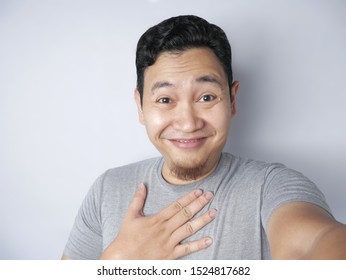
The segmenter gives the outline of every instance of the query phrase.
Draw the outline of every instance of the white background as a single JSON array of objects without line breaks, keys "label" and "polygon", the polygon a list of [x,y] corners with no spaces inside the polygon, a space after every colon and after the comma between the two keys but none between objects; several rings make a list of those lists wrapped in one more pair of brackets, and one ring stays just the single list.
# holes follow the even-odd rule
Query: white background
[{"label": "white background", "polygon": [[196,14],[222,27],[228,35],[232,45],[235,78],[240,80],[241,88],[238,97],[238,114],[233,124],[226,150],[239,155],[272,162],[281,162],[302,172],[314,181],[324,193],[337,219],[346,223],[346,112],[345,78],[346,68],[346,2],[335,0],[252,1],[234,0],[205,1],[165,0],[88,1],[0,0],[0,259],[58,259],[61,255],[75,216],[82,200],[95,178],[106,169],[158,155],[148,140],[144,129],[138,122],[133,96],[136,79],[134,62],[137,39],[146,29],[166,18],[181,14]]}]

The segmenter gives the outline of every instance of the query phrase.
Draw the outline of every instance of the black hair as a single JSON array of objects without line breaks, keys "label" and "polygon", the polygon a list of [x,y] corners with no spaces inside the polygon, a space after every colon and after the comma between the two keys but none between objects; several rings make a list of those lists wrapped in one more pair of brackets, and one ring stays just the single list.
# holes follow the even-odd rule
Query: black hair
[{"label": "black hair", "polygon": [[137,82],[137,86],[142,102],[143,98],[144,78],[144,72],[146,68],[154,64],[158,56],[163,52],[178,52],[193,48],[206,47],[212,50],[219,60],[228,78],[229,87],[231,88],[233,77],[232,69],[231,46],[224,31],[219,27],[199,17],[191,15],[186,15],[169,18],[154,26],[148,29],[140,38],[137,45],[136,56]]}]

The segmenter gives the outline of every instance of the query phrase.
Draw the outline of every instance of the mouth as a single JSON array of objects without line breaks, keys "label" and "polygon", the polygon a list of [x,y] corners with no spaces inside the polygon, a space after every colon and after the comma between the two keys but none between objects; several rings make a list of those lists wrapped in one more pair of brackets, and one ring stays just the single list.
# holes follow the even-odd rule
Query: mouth
[{"label": "mouth", "polygon": [[172,139],[168,139],[173,145],[179,148],[186,149],[193,149],[201,147],[205,142],[207,138],[208,137],[203,137],[199,138],[182,138]]}]

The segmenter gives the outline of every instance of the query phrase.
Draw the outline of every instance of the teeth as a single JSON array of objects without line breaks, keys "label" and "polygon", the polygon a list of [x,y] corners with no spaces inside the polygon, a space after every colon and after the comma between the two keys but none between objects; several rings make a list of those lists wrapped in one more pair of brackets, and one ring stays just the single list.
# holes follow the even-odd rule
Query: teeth
[{"label": "teeth", "polygon": [[198,140],[193,139],[187,140],[182,139],[180,140],[176,140],[177,142],[184,143],[196,142]]}]

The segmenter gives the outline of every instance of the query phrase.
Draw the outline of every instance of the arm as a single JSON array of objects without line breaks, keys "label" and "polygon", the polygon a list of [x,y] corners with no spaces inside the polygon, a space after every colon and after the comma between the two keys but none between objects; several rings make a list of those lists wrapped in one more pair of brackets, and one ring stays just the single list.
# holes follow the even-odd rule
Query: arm
[{"label": "arm", "polygon": [[346,259],[346,226],[338,222],[323,209],[313,204],[304,202],[293,202],[285,204],[277,209],[272,215],[268,222],[267,229],[269,242],[273,259]]}]

